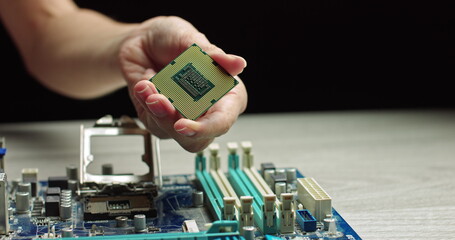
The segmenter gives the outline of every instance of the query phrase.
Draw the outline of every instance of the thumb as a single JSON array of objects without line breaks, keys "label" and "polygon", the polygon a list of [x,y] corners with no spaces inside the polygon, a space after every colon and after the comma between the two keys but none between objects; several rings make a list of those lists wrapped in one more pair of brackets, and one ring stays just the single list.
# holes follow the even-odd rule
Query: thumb
[{"label": "thumb", "polygon": [[190,46],[191,44],[196,43],[204,51],[211,57],[222,67],[230,74],[234,76],[240,74],[247,65],[247,63],[245,59],[239,56],[230,54],[226,54],[222,49],[211,43],[209,41],[204,34],[196,31],[194,34],[189,35],[188,37],[184,39],[186,46]]}]

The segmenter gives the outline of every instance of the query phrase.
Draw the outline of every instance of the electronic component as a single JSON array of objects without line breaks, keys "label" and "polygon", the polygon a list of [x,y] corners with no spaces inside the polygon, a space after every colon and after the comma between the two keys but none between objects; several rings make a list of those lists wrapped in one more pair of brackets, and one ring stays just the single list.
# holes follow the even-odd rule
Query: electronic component
[{"label": "electronic component", "polygon": [[46,191],[46,196],[60,196],[60,191],[61,191],[60,187],[48,187]]},{"label": "electronic component", "polygon": [[60,216],[59,209],[60,200],[60,196],[46,196],[45,201],[45,215],[48,216]]},{"label": "electronic component", "polygon": [[194,208],[195,207],[202,207],[204,204],[204,193],[201,191],[194,191],[192,194],[192,198]]},{"label": "electronic component", "polygon": [[115,219],[116,223],[116,227],[123,228],[128,227],[128,217],[124,216],[117,216]]},{"label": "electronic component", "polygon": [[44,203],[43,199],[41,198],[34,198],[32,202],[32,206],[31,213],[32,216],[39,217],[43,215]]},{"label": "electronic component", "polygon": [[325,217],[332,214],[331,198],[313,178],[298,178],[297,181],[298,200],[303,204],[305,208],[309,210],[311,213],[318,221],[322,222]]},{"label": "electronic component", "polygon": [[84,220],[93,220],[114,219],[118,216],[126,216],[132,218],[137,214],[143,214],[149,217],[156,217],[157,213],[154,205],[152,193],[126,193],[117,195],[109,196],[98,195],[90,196],[86,196],[84,199]]},{"label": "electronic component", "polygon": [[22,181],[25,182],[37,182],[38,180],[38,174],[39,170],[36,168],[25,168],[23,169],[22,170]]},{"label": "electronic component", "polygon": [[76,192],[78,188],[78,182],[75,180],[69,179],[68,182],[68,189],[72,191],[72,193],[76,193]]},{"label": "electronic component", "polygon": [[282,182],[279,182],[275,183],[275,193],[278,197],[279,195],[280,197],[281,193],[286,193],[286,183]]},{"label": "electronic component", "polygon": [[67,176],[69,180],[74,180],[78,181],[78,176],[79,178],[78,174],[79,175],[77,166],[73,165],[70,165],[66,167],[66,176]]},{"label": "electronic component", "polygon": [[183,223],[182,228],[183,232],[187,232],[194,233],[199,232],[199,229],[195,220],[193,219],[189,220],[185,220]]},{"label": "electronic component", "polygon": [[245,226],[242,228],[243,232],[243,236],[245,239],[246,240],[254,240],[256,228],[253,226]]},{"label": "electronic component", "polygon": [[198,46],[195,43],[186,50],[149,80],[155,84],[158,91],[169,99],[176,109],[185,117],[194,120],[200,116],[235,86],[239,83],[235,78],[230,75]]},{"label": "electronic component", "polygon": [[[8,233],[10,228],[9,221],[9,215],[10,215],[8,210],[9,206],[9,201],[8,203],[9,198],[9,194],[7,188],[7,177],[5,173],[0,173],[0,235],[4,235]],[[0,141],[0,147],[2,147],[1,144],[1,138]]]},{"label": "electronic component", "polygon": [[72,199],[71,190],[65,189],[63,190],[61,190],[60,199],[60,217],[62,220],[66,220],[71,219],[72,215]]},{"label": "electronic component", "polygon": [[143,214],[137,214],[135,215],[134,216],[134,228],[136,233],[142,233],[147,232],[146,220],[146,216]]},{"label": "electronic component", "polygon": [[279,185],[280,183],[284,184],[284,192],[286,192],[286,184],[287,180],[286,178],[286,174],[281,172],[282,173],[277,173],[271,176],[272,177],[272,181],[271,184],[272,188],[275,193],[275,194],[279,195],[276,191],[275,185],[276,187],[277,183]]},{"label": "electronic component", "polygon": [[11,193],[9,194],[13,194],[16,191],[18,186],[21,181],[22,183],[22,179],[18,178],[14,179],[11,182],[11,188],[9,192]]},{"label": "electronic component", "polygon": [[275,174],[275,170],[271,169],[266,169],[264,172],[264,179],[268,186],[271,187],[273,183],[273,175]]},{"label": "electronic component", "polygon": [[51,176],[49,177],[48,178],[48,186],[51,187],[58,187],[61,189],[68,189],[68,177],[66,176]]},{"label": "electronic component", "polygon": [[272,163],[261,163],[261,174],[263,178],[264,176],[264,174],[266,170],[271,170],[275,171],[276,168],[274,164]]},{"label": "electronic component", "polygon": [[296,179],[296,169],[294,168],[287,168],[286,171],[286,180],[288,184],[292,184],[295,183]]},{"label": "electronic component", "polygon": [[35,197],[37,196],[37,188],[38,176],[38,172],[39,172],[37,168],[25,168],[23,169],[22,170],[22,182],[25,183],[30,183],[31,187],[30,194],[30,196]]},{"label": "electronic component", "polygon": [[15,196],[16,206],[16,212],[20,214],[25,214],[29,213],[30,207],[30,196],[29,192],[16,192]]},{"label": "electronic component", "polygon": [[66,228],[62,228],[61,233],[62,238],[69,238],[73,237],[73,229],[68,227],[64,227]]},{"label": "electronic component", "polygon": [[31,197],[32,187],[31,188],[31,183],[29,182],[21,182],[18,184],[17,191],[18,192],[26,192],[30,195],[28,196]]},{"label": "electronic component", "polygon": [[72,205],[68,203],[60,203],[59,214],[61,219],[63,220],[67,220],[72,218]]},{"label": "electronic component", "polygon": [[334,239],[339,238],[344,236],[344,234],[343,233],[338,231],[337,228],[337,226],[336,219],[332,218],[328,218],[324,219],[324,229],[327,231],[323,233],[323,235],[325,238]]},{"label": "electronic component", "polygon": [[229,182],[227,178],[220,168],[220,158],[218,155],[219,148],[219,144],[213,143],[208,146],[210,153],[210,174],[214,182],[218,186],[220,193],[223,197],[223,220],[231,220],[238,219],[237,215],[241,204],[239,199],[234,189]]},{"label": "electronic component", "polygon": [[[252,205],[254,221],[259,230],[266,234],[272,234],[277,233],[275,201],[276,199],[269,187],[270,192],[265,191],[262,186],[256,179],[256,177],[261,178],[264,185],[265,183],[260,174],[253,176],[252,172],[257,171],[254,169],[246,168],[242,171],[239,167],[239,157],[236,152],[237,144],[233,143],[228,143],[229,155],[229,180],[237,193],[241,196],[252,196],[254,200]],[[251,144],[245,141],[242,145],[244,152],[244,160],[248,159],[252,165]]]},{"label": "electronic component", "polygon": [[316,231],[317,226],[317,222],[315,218],[314,218],[308,210],[304,209],[300,210],[296,210],[296,218],[297,222],[302,230],[306,232],[312,232]]}]

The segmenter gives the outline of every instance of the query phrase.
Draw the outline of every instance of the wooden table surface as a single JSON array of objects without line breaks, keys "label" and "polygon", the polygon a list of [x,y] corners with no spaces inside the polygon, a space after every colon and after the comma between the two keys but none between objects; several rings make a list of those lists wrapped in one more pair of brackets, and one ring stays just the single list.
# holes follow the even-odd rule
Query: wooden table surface
[{"label": "wooden table surface", "polygon": [[[333,199],[333,205],[363,239],[455,239],[455,110],[389,110],[385,111],[354,111],[243,115],[229,132],[216,140],[221,146],[222,161],[226,169],[226,142],[252,140],[256,166],[263,162],[273,162],[278,167],[296,167],[307,176],[314,177]],[[19,178],[22,168],[39,168],[39,179],[45,179],[49,176],[65,176],[65,167],[71,164],[79,165],[79,139],[80,125],[91,126],[93,121],[75,121],[0,124],[0,136],[6,137],[6,170],[9,180]],[[112,162],[116,171],[140,173],[144,168],[138,157],[143,151],[140,139],[96,139],[99,148],[95,155],[95,162],[99,159],[100,163]],[[194,155],[186,152],[171,140],[161,141],[161,156],[163,163],[163,174],[193,173]],[[99,171],[99,164],[94,167],[90,171]]]}]

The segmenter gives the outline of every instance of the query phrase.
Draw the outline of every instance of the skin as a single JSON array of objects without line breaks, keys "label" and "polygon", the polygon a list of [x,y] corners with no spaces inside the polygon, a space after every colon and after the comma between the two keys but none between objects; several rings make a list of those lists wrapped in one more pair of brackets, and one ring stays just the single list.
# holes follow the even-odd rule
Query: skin
[{"label": "skin", "polygon": [[[66,96],[79,99],[87,99],[99,97],[118,89],[127,86],[139,118],[152,133],[161,138],[173,138],[186,150],[192,152],[201,151],[217,137],[226,133],[245,109],[247,104],[247,94],[244,84],[237,76],[246,66],[246,61],[239,56],[227,54],[213,44],[191,24],[183,19],[173,16],[154,17],[140,24],[126,24],[115,21],[97,12],[78,8],[71,0],[0,0],[0,16],[16,44],[23,58],[28,71],[39,81],[50,89]],[[183,118],[175,109],[166,97],[158,93],[154,85],[148,80],[193,43],[197,44],[227,71],[241,82],[196,121]]]}]

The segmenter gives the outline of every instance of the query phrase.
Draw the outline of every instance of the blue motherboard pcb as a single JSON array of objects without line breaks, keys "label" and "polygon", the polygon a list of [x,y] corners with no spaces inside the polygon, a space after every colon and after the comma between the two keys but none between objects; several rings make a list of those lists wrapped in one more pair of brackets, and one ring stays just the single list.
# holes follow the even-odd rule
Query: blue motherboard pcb
[{"label": "blue motherboard pcb", "polygon": [[[23,169],[21,180],[7,181],[5,173],[0,173],[0,239],[51,239],[56,238],[81,239],[139,239],[143,240],[168,239],[190,239],[194,240],[211,239],[300,239],[304,240],[317,239],[361,240],[359,236],[333,207],[331,198],[319,184],[312,178],[304,176],[297,168],[276,166],[272,163],[262,163],[258,168],[254,165],[251,142],[228,143],[229,154],[223,164],[219,152],[219,145],[215,143],[209,146],[207,150],[196,154],[194,164],[194,172],[181,175],[156,175],[138,176],[114,174],[108,166],[103,166],[102,175],[85,175],[86,152],[82,151],[81,166],[67,166],[66,175],[51,176],[46,180],[37,180],[37,169]],[[112,126],[102,125],[80,131],[93,136],[112,132]],[[145,139],[147,147],[152,146],[153,151],[159,151],[153,143],[157,140]],[[131,134],[132,126],[127,124],[128,128],[124,134]],[[228,169],[222,169],[221,165],[227,165]],[[118,123],[115,128],[122,127]]]}]

